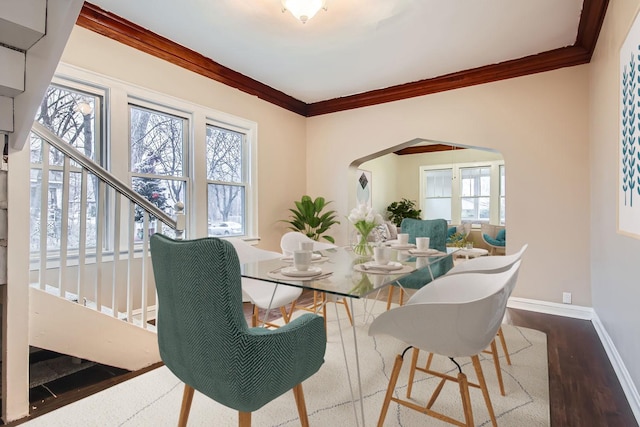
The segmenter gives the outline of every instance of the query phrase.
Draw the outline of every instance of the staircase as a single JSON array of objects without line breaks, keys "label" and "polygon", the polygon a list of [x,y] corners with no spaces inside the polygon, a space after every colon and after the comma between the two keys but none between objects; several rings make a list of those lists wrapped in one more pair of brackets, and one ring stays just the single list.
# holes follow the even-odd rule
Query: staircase
[{"label": "staircase", "polygon": [[[7,266],[10,241],[24,237],[7,230],[7,217],[11,218],[12,202],[18,215],[25,216],[24,197],[12,197],[12,179],[22,183],[30,177],[18,161],[15,172],[11,170],[11,155],[24,159],[24,150],[29,151],[29,137],[37,110],[50,83],[84,2],[80,0],[1,0],[0,5],[0,146],[8,156],[8,163],[0,162],[0,294],[1,307],[6,324],[2,324],[2,419],[6,422],[20,418],[28,414],[28,345],[112,366],[135,370],[160,360],[152,321],[155,314],[153,281],[148,250],[148,237],[132,246],[110,234],[102,237],[115,242],[114,247],[124,247],[121,252],[95,250],[73,255],[61,247],[57,261],[44,248],[27,281],[32,284],[26,292],[27,283],[21,283],[25,273],[15,274],[16,265]],[[177,222],[142,199],[118,182],[113,183],[107,171],[83,168],[82,174],[99,178],[105,195],[126,215],[136,208],[145,210],[145,227],[151,214],[170,227],[175,228]],[[127,219],[123,218],[121,228],[127,229]],[[118,293],[123,282],[126,295]],[[28,330],[25,325],[25,312],[28,312]],[[112,215],[118,222],[106,228],[120,225],[120,219]],[[74,152],[68,158],[76,160]],[[24,247],[13,242],[16,248]],[[50,138],[40,135],[46,141]]]}]

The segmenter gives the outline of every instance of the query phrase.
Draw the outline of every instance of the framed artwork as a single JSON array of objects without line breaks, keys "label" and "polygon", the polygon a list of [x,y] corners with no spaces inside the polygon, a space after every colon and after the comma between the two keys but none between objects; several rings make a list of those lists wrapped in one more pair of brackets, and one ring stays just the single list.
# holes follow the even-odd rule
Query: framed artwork
[{"label": "framed artwork", "polygon": [[640,20],[637,14],[634,21],[620,50],[620,66],[619,73],[620,89],[619,122],[620,130],[618,151],[617,232],[640,239]]},{"label": "framed artwork", "polygon": [[357,178],[357,186],[356,195],[358,204],[364,204],[368,206],[368,207],[372,207],[372,172],[364,170],[358,169],[356,174]]}]

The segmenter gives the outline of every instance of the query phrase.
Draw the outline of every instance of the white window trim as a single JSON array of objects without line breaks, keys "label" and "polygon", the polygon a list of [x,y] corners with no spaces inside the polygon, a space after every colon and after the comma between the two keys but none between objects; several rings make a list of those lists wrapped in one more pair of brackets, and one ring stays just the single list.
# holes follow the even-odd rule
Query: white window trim
[{"label": "white window trim", "polygon": [[[451,224],[461,224],[461,209],[460,174],[460,169],[467,168],[475,168],[486,167],[490,168],[491,183],[490,198],[490,218],[489,223],[494,224],[500,224],[500,182],[499,167],[504,164],[504,160],[498,161],[490,161],[440,164],[436,165],[420,166],[419,171],[419,179],[420,209],[425,213],[425,192],[426,190],[423,177],[425,172],[431,170],[453,169],[452,189],[451,198]],[[474,223],[474,227],[479,227],[479,223]]]},{"label": "white window trim", "polygon": [[[129,101],[137,105],[146,102],[154,106],[168,106],[173,114],[178,111],[190,117],[190,128],[184,132],[188,137],[187,149],[189,154],[185,158],[185,169],[188,168],[189,174],[185,196],[189,203],[185,208],[187,220],[187,237],[206,236],[208,231],[207,219],[206,166],[200,159],[204,158],[206,123],[217,123],[220,127],[234,128],[246,134],[248,151],[248,187],[245,194],[246,200],[245,239],[258,239],[258,195],[257,164],[258,126],[256,122],[176,97],[64,63],[60,63],[55,73],[62,78],[90,86],[98,86],[106,89],[108,94],[105,98],[106,164],[111,165],[110,171],[124,181],[130,181],[129,172],[131,162],[111,162],[111,159],[129,159],[129,144],[121,142],[129,140],[129,116],[128,109]],[[111,141],[119,141],[115,145]]]}]

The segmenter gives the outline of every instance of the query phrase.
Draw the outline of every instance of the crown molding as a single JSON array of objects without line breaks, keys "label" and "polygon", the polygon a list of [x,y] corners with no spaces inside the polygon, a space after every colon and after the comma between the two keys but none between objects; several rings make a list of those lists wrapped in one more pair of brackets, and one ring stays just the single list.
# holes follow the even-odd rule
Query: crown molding
[{"label": "crown molding", "polygon": [[204,76],[252,95],[300,115],[308,117],[369,106],[512,78],[583,64],[590,62],[606,12],[609,0],[584,0],[576,41],[574,45],[537,54],[518,59],[409,83],[338,98],[307,104],[271,87],[226,67],[198,53],[104,10],[86,1],[77,20],[77,25]]},{"label": "crown molding", "polygon": [[307,104],[286,94],[218,63],[196,52],[146,29],[90,3],[85,2],[76,23],[80,26],[139,50],[234,88],[301,115],[306,115]]}]

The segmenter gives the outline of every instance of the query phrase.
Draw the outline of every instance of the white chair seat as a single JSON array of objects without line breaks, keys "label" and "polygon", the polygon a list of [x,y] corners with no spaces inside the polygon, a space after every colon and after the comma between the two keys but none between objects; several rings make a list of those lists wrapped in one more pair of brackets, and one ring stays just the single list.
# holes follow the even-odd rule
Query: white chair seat
[{"label": "white chair seat", "polygon": [[290,303],[298,298],[302,292],[302,288],[284,285],[278,285],[267,282],[249,278],[242,278],[242,288],[243,294],[255,305],[262,309],[273,308],[278,308]]}]

